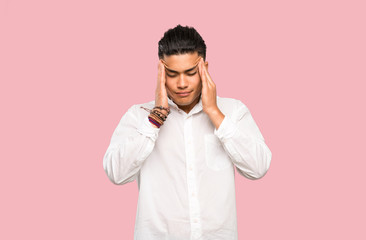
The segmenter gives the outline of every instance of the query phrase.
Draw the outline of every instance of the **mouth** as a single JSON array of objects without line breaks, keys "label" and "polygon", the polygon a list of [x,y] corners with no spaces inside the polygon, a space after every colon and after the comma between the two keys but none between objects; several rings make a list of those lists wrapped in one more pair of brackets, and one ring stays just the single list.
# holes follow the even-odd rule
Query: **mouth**
[{"label": "mouth", "polygon": [[176,92],[177,95],[181,97],[184,97],[189,96],[192,91],[186,91],[184,92]]}]

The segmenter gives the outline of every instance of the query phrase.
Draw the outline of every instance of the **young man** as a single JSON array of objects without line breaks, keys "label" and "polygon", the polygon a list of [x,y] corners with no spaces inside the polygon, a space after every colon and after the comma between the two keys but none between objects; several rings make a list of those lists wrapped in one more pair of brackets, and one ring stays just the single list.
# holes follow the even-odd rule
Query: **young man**
[{"label": "young man", "polygon": [[241,101],[229,98],[216,97],[216,87],[208,72],[208,64],[206,60],[206,44],[195,28],[178,26],[167,31],[159,42],[159,57],[157,87],[155,93],[155,100],[144,104],[133,105],[122,118],[114,132],[103,160],[103,167],[109,178],[114,184],[125,184],[137,179],[139,193],[134,240],[205,240],[238,240],[235,193],[235,167],[242,176],[251,179],[258,179],[264,176],[270,165],[272,155],[248,109]]}]

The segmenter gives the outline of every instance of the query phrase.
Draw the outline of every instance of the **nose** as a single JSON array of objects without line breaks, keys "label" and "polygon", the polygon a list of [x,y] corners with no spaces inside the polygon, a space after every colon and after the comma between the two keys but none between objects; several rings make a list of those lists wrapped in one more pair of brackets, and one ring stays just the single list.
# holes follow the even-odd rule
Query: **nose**
[{"label": "nose", "polygon": [[188,87],[188,81],[186,80],[184,75],[182,74],[180,74],[180,75],[177,82],[177,87],[180,89],[184,89]]}]

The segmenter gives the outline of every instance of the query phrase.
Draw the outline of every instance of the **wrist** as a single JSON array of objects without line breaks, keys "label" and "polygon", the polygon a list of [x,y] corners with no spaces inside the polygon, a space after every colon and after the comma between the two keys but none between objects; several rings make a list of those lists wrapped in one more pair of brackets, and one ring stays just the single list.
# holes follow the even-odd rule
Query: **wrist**
[{"label": "wrist", "polygon": [[[170,110],[171,109],[160,106],[156,106],[151,110],[149,115],[148,118],[151,123],[155,128],[159,128],[163,125],[167,118],[170,112]],[[167,112],[166,114],[163,112]]]},{"label": "wrist", "polygon": [[165,115],[169,115],[170,113],[170,109],[169,105],[165,106],[161,104],[156,104],[154,108],[152,108],[161,112]]},{"label": "wrist", "polygon": [[213,107],[204,109],[205,113],[210,116],[212,115],[213,116],[217,115],[221,113],[220,109],[216,106]]},{"label": "wrist", "polygon": [[217,107],[207,111],[207,115],[208,115],[212,123],[215,127],[217,129],[218,129],[222,122],[225,117],[225,115],[221,112],[219,108]]},{"label": "wrist", "polygon": [[148,117],[148,118],[153,127],[158,128],[159,128],[163,125],[163,121],[156,117],[155,115],[151,114]]}]

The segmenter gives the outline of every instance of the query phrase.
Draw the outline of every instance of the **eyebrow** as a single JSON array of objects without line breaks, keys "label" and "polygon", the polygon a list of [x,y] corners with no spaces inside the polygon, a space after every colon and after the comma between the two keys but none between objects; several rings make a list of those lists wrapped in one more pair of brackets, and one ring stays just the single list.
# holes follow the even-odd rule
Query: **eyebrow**
[{"label": "eyebrow", "polygon": [[[186,73],[193,70],[193,69],[197,67],[198,63],[193,67],[184,71]],[[170,69],[165,66],[165,68],[169,71],[173,73],[180,73],[176,71]]]}]

